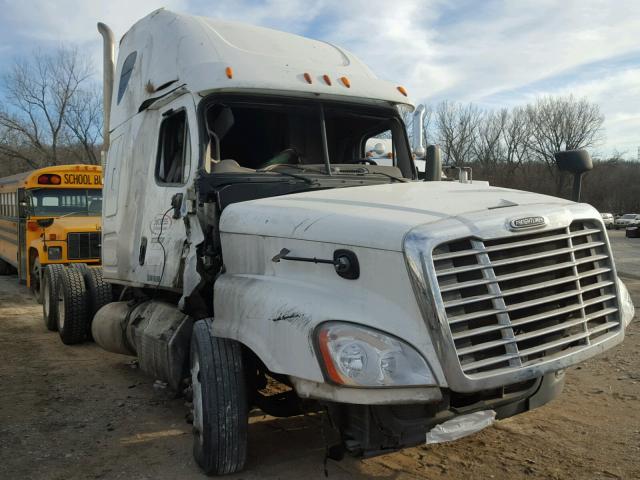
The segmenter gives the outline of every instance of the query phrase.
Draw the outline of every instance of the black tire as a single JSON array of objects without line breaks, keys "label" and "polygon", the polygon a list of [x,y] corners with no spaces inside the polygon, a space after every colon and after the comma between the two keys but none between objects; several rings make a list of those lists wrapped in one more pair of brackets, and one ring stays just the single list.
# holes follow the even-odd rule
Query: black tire
[{"label": "black tire", "polygon": [[88,302],[87,293],[82,274],[77,268],[64,268],[60,276],[60,291],[58,309],[58,331],[61,339],[64,344],[69,345],[80,343],[86,338],[88,319]]},{"label": "black tire", "polygon": [[83,273],[88,299],[88,305],[89,311],[88,316],[87,335],[89,339],[92,339],[91,332],[91,323],[97,311],[105,305],[112,302],[112,285],[104,281],[101,268],[97,268],[87,268]]},{"label": "black tire", "polygon": [[68,265],[70,266],[77,269],[84,275],[88,272],[89,268],[87,264],[85,263],[72,263]]},{"label": "black tire", "polygon": [[213,337],[209,321],[199,320],[193,327],[190,362],[193,392],[194,434],[193,454],[196,461],[206,474],[222,475],[237,472],[243,469],[247,457],[248,413],[247,395],[241,348],[239,343],[232,340]]},{"label": "black tire", "polygon": [[57,329],[59,296],[60,292],[60,276],[64,268],[61,264],[50,264],[45,267],[42,275],[43,309],[43,317],[46,328],[51,331],[56,331]]},{"label": "black tire", "polygon": [[30,288],[34,297],[38,303],[43,303],[42,284],[42,267],[39,258],[35,258],[32,264],[30,275]]},{"label": "black tire", "polygon": [[2,259],[0,259],[0,275],[9,275],[12,271],[11,265],[7,262]]}]

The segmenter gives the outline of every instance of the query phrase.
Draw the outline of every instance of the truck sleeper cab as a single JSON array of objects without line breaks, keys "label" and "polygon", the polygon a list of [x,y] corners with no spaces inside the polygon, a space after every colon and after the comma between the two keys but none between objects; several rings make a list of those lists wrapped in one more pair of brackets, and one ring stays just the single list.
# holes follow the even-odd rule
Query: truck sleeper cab
[{"label": "truck sleeper cab", "polygon": [[[242,470],[246,459],[249,408],[256,406],[274,416],[296,415],[311,410],[327,410],[340,436],[339,450],[367,456],[422,443],[431,427],[465,414],[490,410],[503,418],[540,406],[561,393],[565,368],[620,343],[634,312],[627,291],[617,276],[605,228],[593,207],[543,195],[491,187],[485,182],[419,182],[400,110],[413,108],[403,87],[377,79],[357,58],[339,47],[271,30],[157,10],[134,25],[120,41],[117,67],[113,63],[114,37],[106,25],[98,25],[105,41],[105,129],[106,148],[102,262],[104,281],[122,292],[89,320],[94,340],[106,350],[137,355],[142,370],[180,390],[189,379],[185,393],[193,402],[194,457],[206,473],[222,474]],[[391,147],[383,165],[367,156],[367,142],[383,135]]]}]

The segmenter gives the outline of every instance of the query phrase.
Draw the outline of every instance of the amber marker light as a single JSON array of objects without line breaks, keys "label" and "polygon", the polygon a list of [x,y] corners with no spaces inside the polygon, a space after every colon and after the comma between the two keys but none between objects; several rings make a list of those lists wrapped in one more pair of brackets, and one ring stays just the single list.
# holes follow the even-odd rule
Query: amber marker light
[{"label": "amber marker light", "polygon": [[325,74],[322,78],[324,78],[323,79],[327,85],[331,86],[332,84],[331,80],[329,76]]},{"label": "amber marker light", "polygon": [[345,384],[341,376],[336,369],[333,360],[329,351],[328,343],[328,339],[329,333],[325,330],[321,330],[319,336],[319,345],[321,354],[325,364],[326,372],[329,377],[334,383],[339,384]]},{"label": "amber marker light", "polygon": [[227,78],[232,79],[233,77],[233,69],[230,67],[226,67],[225,71]]},{"label": "amber marker light", "polygon": [[312,78],[310,74],[306,72],[303,74],[304,78],[308,84],[312,84]]},{"label": "amber marker light", "polygon": [[343,83],[345,87],[349,88],[351,87],[349,79],[346,77],[344,76],[340,78],[341,82]]},{"label": "amber marker light", "polygon": [[60,176],[56,175],[50,175],[50,183],[53,185],[59,185],[61,184],[61,180]]},{"label": "amber marker light", "polygon": [[408,94],[406,88],[402,86],[398,86],[397,89],[400,93],[406,97],[408,96]]}]

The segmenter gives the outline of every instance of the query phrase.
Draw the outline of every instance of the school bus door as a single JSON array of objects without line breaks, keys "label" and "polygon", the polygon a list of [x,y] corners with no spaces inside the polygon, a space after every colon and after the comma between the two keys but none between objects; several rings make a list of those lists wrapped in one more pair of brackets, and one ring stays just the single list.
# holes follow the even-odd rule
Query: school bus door
[{"label": "school bus door", "polygon": [[17,208],[19,213],[18,228],[18,257],[17,261],[18,265],[18,274],[20,282],[25,283],[27,279],[27,240],[26,235],[27,221],[29,210],[27,194],[24,188],[19,188],[17,194],[17,199],[18,203]]}]

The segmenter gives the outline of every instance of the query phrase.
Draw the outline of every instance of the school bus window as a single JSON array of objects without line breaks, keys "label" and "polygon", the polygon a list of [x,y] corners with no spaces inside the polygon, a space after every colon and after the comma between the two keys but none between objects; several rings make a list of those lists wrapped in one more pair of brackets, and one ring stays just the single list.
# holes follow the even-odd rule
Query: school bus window
[{"label": "school bus window", "polygon": [[31,203],[31,214],[35,216],[92,216],[99,215],[101,210],[102,196],[102,191],[98,189],[35,189],[30,191]]}]

